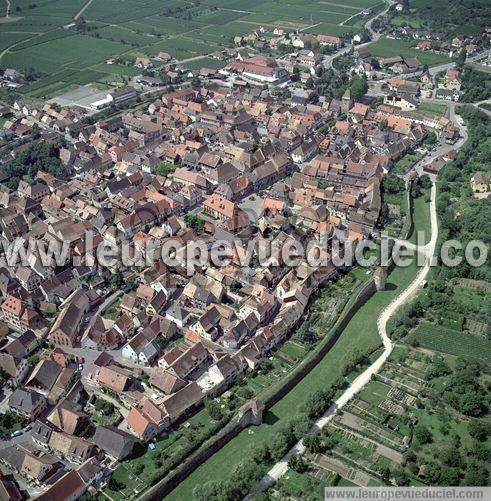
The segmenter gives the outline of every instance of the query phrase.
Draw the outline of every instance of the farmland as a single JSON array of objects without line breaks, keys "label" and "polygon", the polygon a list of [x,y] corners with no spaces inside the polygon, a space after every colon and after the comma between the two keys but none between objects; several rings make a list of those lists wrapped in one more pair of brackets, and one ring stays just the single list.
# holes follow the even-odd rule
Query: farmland
[{"label": "farmland", "polygon": [[425,350],[396,346],[382,370],[321,432],[318,440],[304,441],[307,449],[301,471],[291,469],[267,492],[285,499],[294,496],[303,498],[315,492],[320,500],[324,486],[341,485],[373,486],[390,484],[418,486],[429,485],[487,485],[487,469],[485,463],[487,457],[486,436],[478,433],[490,421],[486,416],[486,407],[462,407],[464,414],[455,414],[455,405],[459,406],[457,392],[466,392],[467,379],[476,378],[469,393],[477,392],[484,403],[488,394],[483,385],[488,377],[480,369],[485,366],[449,355],[431,355]]},{"label": "farmland", "polygon": [[455,355],[459,355],[464,353],[469,357],[480,359],[488,359],[491,354],[490,350],[489,341],[485,338],[432,324],[422,323],[404,340],[411,344],[417,343],[417,345],[433,350]]},{"label": "farmland", "polygon": [[[249,33],[261,26],[301,29],[308,32],[336,35],[352,32],[360,28],[364,21],[361,11],[372,6],[376,12],[384,4],[376,0],[350,0],[342,4],[320,0],[303,0],[298,2],[253,0],[248,2],[244,11],[244,3],[237,0],[203,0],[199,5],[183,0],[142,0],[136,3],[130,0],[41,0],[36,3],[26,0],[11,0],[11,22],[0,24],[0,51],[6,50],[0,58],[1,68],[14,68],[30,75],[30,83],[20,91],[30,96],[46,98],[77,85],[88,83],[106,84],[110,77],[129,77],[134,73],[123,65],[105,65],[106,60],[120,57],[131,62],[138,56],[154,57],[161,51],[167,52],[177,60],[201,58],[232,44],[233,36]],[[210,59],[203,59],[204,66],[215,68],[223,65]],[[200,65],[198,59],[192,62],[191,70]]]}]

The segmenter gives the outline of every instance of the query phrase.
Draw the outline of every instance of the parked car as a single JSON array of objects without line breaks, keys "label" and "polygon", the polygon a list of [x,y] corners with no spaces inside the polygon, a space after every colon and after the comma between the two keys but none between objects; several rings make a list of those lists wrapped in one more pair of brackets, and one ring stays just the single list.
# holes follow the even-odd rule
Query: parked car
[{"label": "parked car", "polygon": [[18,430],[14,432],[12,433],[11,433],[10,437],[12,438],[22,435],[23,431],[22,430]]}]

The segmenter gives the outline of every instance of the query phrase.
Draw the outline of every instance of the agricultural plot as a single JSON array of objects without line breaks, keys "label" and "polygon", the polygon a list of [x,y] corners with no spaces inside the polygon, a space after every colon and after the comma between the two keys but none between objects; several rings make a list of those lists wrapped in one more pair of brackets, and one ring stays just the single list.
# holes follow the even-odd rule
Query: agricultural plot
[{"label": "agricultural plot", "polygon": [[409,344],[416,344],[422,347],[441,352],[456,355],[460,355],[484,360],[489,358],[491,354],[490,344],[489,340],[481,336],[466,333],[428,323],[422,323],[404,339]]},{"label": "agricultural plot", "polygon": [[[95,0],[87,5],[87,0],[40,0],[34,3],[30,0],[12,0],[12,12],[17,18],[11,22],[0,25],[1,38],[0,50],[11,48],[0,60],[1,67],[11,67],[24,72],[32,69],[41,74],[39,80],[24,87],[22,92],[36,97],[51,96],[60,90],[65,90],[74,83],[106,81],[111,76],[129,74],[111,69],[103,70],[101,65],[107,58],[122,57],[134,60],[138,55],[153,56],[164,50],[179,60],[186,60],[208,55],[229,45],[234,36],[249,33],[262,25],[270,27],[277,26],[286,29],[301,29],[309,32],[336,35],[353,31],[353,23],[359,28],[358,18],[366,7],[377,9],[381,3],[376,0],[350,0],[343,2],[316,0],[303,0],[296,2],[265,0],[251,0],[245,5],[241,0],[204,0],[197,5],[183,0],[141,0],[136,3],[132,0]],[[70,82],[63,80],[53,81],[52,75],[75,69],[81,74],[70,78]],[[86,6],[80,16],[86,24],[79,32],[73,25],[75,17]],[[218,62],[205,65],[211,68],[220,67]],[[196,62],[191,69],[201,66]]]}]

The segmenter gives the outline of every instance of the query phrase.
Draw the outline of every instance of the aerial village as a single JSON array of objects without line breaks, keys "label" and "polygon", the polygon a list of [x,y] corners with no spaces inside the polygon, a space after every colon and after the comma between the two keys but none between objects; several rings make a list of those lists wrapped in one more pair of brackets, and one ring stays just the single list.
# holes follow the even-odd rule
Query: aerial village
[{"label": "aerial village", "polygon": [[[343,246],[373,237],[381,209],[381,184],[393,164],[407,152],[422,149],[429,130],[451,145],[460,135],[452,120],[413,113],[420,96],[435,89],[430,75],[416,58],[374,58],[364,44],[355,47],[351,70],[365,79],[380,71],[388,76],[381,100],[354,99],[349,87],[340,99],[319,98],[311,87],[318,67],[332,62],[329,56],[344,46],[342,38],[325,35],[289,34],[277,29],[273,37],[258,33],[234,39],[236,47],[216,56],[230,58],[225,69],[193,72],[142,107],[134,107],[140,93],[131,85],[108,94],[107,99],[92,106],[46,104],[38,109],[20,101],[0,111],[5,120],[1,135],[17,140],[30,136],[34,127],[46,141],[63,139],[58,151],[60,177],[39,169],[30,181],[21,180],[13,190],[6,174],[0,180],[0,219],[2,243],[32,239],[68,245],[75,260],[67,266],[47,265],[33,252],[27,262],[1,263],[0,276],[2,335],[0,342],[0,373],[4,383],[1,411],[16,417],[21,424],[16,432],[1,438],[11,443],[0,451],[1,468],[13,474],[15,479],[2,478],[3,488],[23,490],[40,499],[57,499],[68,490],[73,499],[101,485],[118,463],[131,455],[137,446],[151,447],[155,439],[184,425],[206,399],[218,398],[244,376],[259,370],[264,360],[287,340],[301,322],[318,287],[344,271],[331,264],[315,267],[304,260],[295,269],[283,265],[279,255],[274,266],[261,266],[256,255],[267,238],[281,244],[293,238],[305,244],[314,239],[323,242],[329,254],[335,241]],[[191,272],[183,266],[169,266],[159,259],[147,267],[117,264],[108,268],[87,257],[94,246],[105,240],[116,243],[133,242],[136,248],[161,249],[170,238],[185,244],[200,239],[211,247],[215,241],[239,241],[240,247],[229,265],[219,268],[209,263]],[[447,70],[442,87],[436,90],[443,99],[455,99],[461,84],[458,70]],[[292,50],[277,58],[262,54],[262,49],[288,42]],[[88,120],[97,108],[120,106],[120,111],[105,119]],[[109,425],[92,417],[108,407],[120,417]],[[252,262],[241,267],[240,255],[253,242]],[[432,50],[431,41],[421,41],[418,50]],[[435,173],[447,157],[427,167]],[[148,68],[153,62],[140,58],[135,64]],[[13,159],[26,145],[21,145],[10,152]],[[151,76],[139,82],[154,87]],[[92,242],[85,240],[88,230],[95,236]],[[168,71],[179,71],[167,61]]]}]

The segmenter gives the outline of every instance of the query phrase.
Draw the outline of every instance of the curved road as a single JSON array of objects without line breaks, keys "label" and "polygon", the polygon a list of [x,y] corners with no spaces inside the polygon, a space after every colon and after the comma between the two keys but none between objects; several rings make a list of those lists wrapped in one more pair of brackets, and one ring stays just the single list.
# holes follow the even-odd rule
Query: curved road
[{"label": "curved road", "polygon": [[[430,206],[431,239],[424,247],[425,263],[409,286],[400,293],[381,313],[377,322],[378,331],[383,342],[384,350],[380,357],[352,382],[342,395],[329,407],[322,417],[318,419],[307,434],[316,434],[328,423],[332,420],[337,411],[343,407],[370,382],[373,375],[378,373],[392,351],[394,345],[387,334],[386,327],[389,320],[399,307],[405,304],[414,297],[420,288],[422,282],[427,276],[434,256],[438,235],[438,226],[436,210],[436,188],[434,176],[432,182]],[[284,457],[271,468],[245,499],[250,500],[259,492],[266,490],[288,471],[288,458],[297,455],[305,453],[305,447],[301,439]]]},{"label": "curved road", "polygon": [[[371,36],[371,40],[365,43],[356,46],[356,48],[360,48],[371,44],[375,42],[381,37],[381,33],[375,32],[372,28],[372,24],[374,20],[382,16],[387,12],[391,5],[395,4],[394,0],[390,0],[386,8],[367,21],[364,26],[365,29],[368,30]],[[326,56],[323,61],[324,68],[330,69],[329,68],[333,69],[333,61],[338,57],[350,51],[354,47],[352,44],[348,44],[348,45],[338,50],[338,51],[331,55]]]}]

